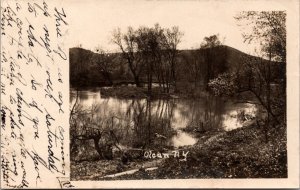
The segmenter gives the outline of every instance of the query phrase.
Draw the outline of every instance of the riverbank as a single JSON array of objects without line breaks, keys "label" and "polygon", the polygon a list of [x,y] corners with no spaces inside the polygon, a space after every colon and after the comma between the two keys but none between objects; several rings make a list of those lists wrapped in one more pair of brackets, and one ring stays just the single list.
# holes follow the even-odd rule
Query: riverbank
[{"label": "riverbank", "polygon": [[200,138],[197,144],[189,149],[191,154],[186,163],[180,163],[169,160],[166,161],[161,168],[154,176],[155,179],[159,176],[164,178],[168,177],[169,178],[278,178],[287,177],[287,173],[286,130],[283,126],[271,129],[269,132],[269,139],[266,143],[264,129],[259,127],[255,124],[249,126],[218,134],[208,137]]},{"label": "riverbank", "polygon": [[265,137],[263,129],[254,124],[250,126],[241,128],[226,132],[201,137],[195,145],[189,147],[188,151],[190,152],[186,162],[184,162],[174,159],[165,159],[157,170],[148,172],[144,171],[140,171],[134,174],[121,176],[117,178],[109,178],[112,179],[163,179],[169,178],[173,179],[186,178],[287,178],[287,161],[286,138],[286,128],[283,126],[278,126],[270,130],[268,142],[265,141]]},{"label": "riverbank", "polygon": [[[168,158],[162,159],[160,158],[144,161],[133,162],[123,168],[120,169],[117,161],[103,161],[91,162],[83,164],[85,169],[92,175],[88,177],[73,176],[74,179],[102,180],[139,179],[165,179],[194,178],[283,178],[287,177],[286,129],[283,125],[279,125],[269,130],[269,135],[268,142],[266,142],[264,129],[254,124],[226,132],[209,132],[203,134],[195,145],[182,147],[186,152],[189,151],[186,161],[174,158]],[[130,174],[126,174],[114,177],[102,177],[111,174],[133,169],[139,169]],[[155,163],[148,166],[151,167],[158,167],[152,170],[147,170],[144,164],[148,162]],[[111,170],[112,166],[116,169]],[[81,173],[77,170],[76,174]],[[102,163],[108,163],[105,165]]]},{"label": "riverbank", "polygon": [[[124,86],[118,86],[114,87],[105,87],[100,89],[101,91],[101,96],[106,97],[114,97],[127,99],[132,98],[145,98],[149,97],[148,89],[144,87]],[[204,90],[200,90],[200,89],[196,91],[189,90],[189,91],[183,89],[179,90],[175,91],[177,92],[172,91],[168,93],[161,90],[161,88],[157,87],[153,87],[151,93],[151,98],[156,99],[156,98],[163,99],[176,98],[203,98],[204,96],[208,96],[209,94],[208,92]]]}]

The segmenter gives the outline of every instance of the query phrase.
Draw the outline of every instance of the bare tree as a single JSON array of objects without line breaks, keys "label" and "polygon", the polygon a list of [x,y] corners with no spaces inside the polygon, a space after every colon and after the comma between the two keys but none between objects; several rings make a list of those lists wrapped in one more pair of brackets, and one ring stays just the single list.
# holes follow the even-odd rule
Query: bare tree
[{"label": "bare tree", "polygon": [[111,85],[113,85],[112,74],[114,70],[117,66],[116,62],[114,62],[114,58],[113,55],[107,52],[100,48],[96,48],[96,53],[92,55],[91,60],[91,61],[100,71],[103,76],[110,84]]},{"label": "bare tree", "polygon": [[135,80],[137,86],[140,86],[140,77],[143,72],[145,72],[147,79],[148,93],[151,97],[152,87],[152,83],[156,78],[164,91],[169,92],[171,82],[176,86],[176,60],[178,52],[177,48],[183,34],[179,29],[179,28],[175,26],[170,29],[162,28],[159,24],[155,24],[154,27],[139,27],[136,31],[132,27],[128,27],[127,33],[123,34],[121,33],[120,28],[114,31],[112,40],[119,48],[122,52],[122,57],[126,60]]},{"label": "bare tree", "polygon": [[134,79],[136,86],[140,87],[141,85],[140,80],[140,76],[143,69],[143,64],[138,52],[137,53],[136,33],[132,27],[128,27],[127,32],[128,33],[122,34],[120,29],[119,28],[115,30],[114,29],[112,40],[112,42],[118,46],[122,53],[123,60],[124,59],[125,59],[134,78]]},{"label": "bare tree", "polygon": [[167,62],[168,60],[170,67],[171,71],[171,75],[176,91],[176,79],[177,81],[176,74],[176,58],[178,54],[178,45],[181,41],[182,35],[183,37],[183,32],[180,31],[178,26],[173,26],[170,30],[168,27],[165,31],[164,29],[164,38],[162,38],[163,42],[162,43],[164,48],[164,52],[166,53]]},{"label": "bare tree", "polygon": [[148,89],[148,93],[150,97],[151,95],[153,78],[156,76],[160,84],[162,84],[163,88],[165,88],[165,84],[168,84],[169,80],[169,67],[163,63],[163,48],[162,43],[165,36],[164,35],[164,29],[162,28],[157,24],[152,28],[146,27],[140,27],[137,32],[137,42],[139,51],[141,54],[145,63],[145,70],[147,75]]},{"label": "bare tree", "polygon": [[199,49],[195,49],[197,50],[192,50],[187,53],[189,54],[183,54],[182,57],[184,61],[184,66],[183,64],[182,69],[184,69],[186,74],[186,80],[187,78],[189,82],[193,82],[194,84],[194,90],[199,86],[200,82],[201,80],[202,82],[204,75],[201,73],[203,73],[205,64],[204,59],[200,51],[202,51]]},{"label": "bare tree", "polygon": [[217,35],[211,35],[213,36],[205,37],[203,40],[203,41],[200,46],[200,49],[202,49],[204,54],[205,59],[206,71],[206,79],[207,89],[208,87],[209,80],[214,78],[214,69],[212,60],[213,54],[212,56],[213,51],[213,47],[214,48],[221,45],[221,41],[219,40],[219,36]]}]

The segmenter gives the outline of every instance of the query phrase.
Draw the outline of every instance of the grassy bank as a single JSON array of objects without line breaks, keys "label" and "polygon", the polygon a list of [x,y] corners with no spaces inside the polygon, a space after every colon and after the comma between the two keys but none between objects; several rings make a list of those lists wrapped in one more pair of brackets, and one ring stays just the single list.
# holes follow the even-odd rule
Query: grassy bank
[{"label": "grassy bank", "polygon": [[[130,162],[126,165],[120,164],[120,160],[111,160],[107,161],[103,160],[95,161],[88,161],[72,164],[72,171],[71,178],[75,180],[103,180],[103,176],[134,169],[141,169],[133,174],[127,174],[112,178],[105,178],[105,180],[140,179],[168,179],[197,178],[283,178],[287,177],[287,162],[286,139],[286,127],[278,126],[269,130],[269,141],[266,143],[264,130],[254,124],[249,126],[237,129],[227,132],[209,132],[202,134],[198,141],[195,145],[182,147],[185,151],[189,151],[186,162],[177,158],[153,159],[142,159]],[[158,167],[158,169],[150,171],[144,171],[145,166],[154,167]]]},{"label": "grassy bank", "polygon": [[149,171],[141,170],[133,174],[120,176],[116,178],[107,178],[108,180],[125,179],[143,179],[186,178],[283,178],[287,177],[287,162],[286,139],[286,128],[282,126],[277,126],[269,131],[269,141],[266,143],[263,129],[255,125],[250,126],[241,128],[227,132],[203,135],[196,144],[187,148],[189,155],[186,161],[181,161],[178,159],[164,159],[157,170]]}]

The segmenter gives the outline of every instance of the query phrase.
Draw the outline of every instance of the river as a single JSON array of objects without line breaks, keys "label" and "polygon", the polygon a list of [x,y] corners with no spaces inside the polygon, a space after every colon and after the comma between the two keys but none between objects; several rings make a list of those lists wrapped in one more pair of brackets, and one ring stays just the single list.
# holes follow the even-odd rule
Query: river
[{"label": "river", "polygon": [[[93,116],[97,118],[99,122],[104,121],[113,123],[113,128],[119,130],[120,142],[120,146],[140,148],[147,144],[152,146],[178,147],[188,145],[192,145],[198,141],[194,133],[186,132],[185,128],[190,127],[196,132],[200,134],[209,131],[229,131],[243,126],[250,118],[254,118],[258,108],[254,104],[246,103],[236,103],[229,99],[224,99],[212,96],[207,96],[200,99],[158,99],[154,100],[138,99],[102,98],[99,88],[92,88],[79,91],[78,104],[84,109],[94,109]],[[71,89],[70,98],[71,105],[75,103],[76,92]]]}]

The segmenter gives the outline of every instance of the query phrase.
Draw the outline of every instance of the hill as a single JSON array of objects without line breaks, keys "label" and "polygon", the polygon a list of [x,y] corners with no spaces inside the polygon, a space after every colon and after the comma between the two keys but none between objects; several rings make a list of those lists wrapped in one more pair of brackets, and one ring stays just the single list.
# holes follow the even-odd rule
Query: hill
[{"label": "hill", "polygon": [[[200,85],[205,85],[209,80],[218,76],[218,74],[235,69],[239,69],[244,61],[250,62],[259,61],[265,64],[270,63],[266,60],[263,60],[257,57],[245,53],[231,47],[222,45],[217,47],[194,50],[179,50],[177,58],[177,68],[176,70],[177,80],[194,83],[200,83]],[[105,73],[101,72],[96,64],[92,62],[91,58],[96,56],[101,56],[101,55],[82,48],[69,48],[70,66],[70,80],[71,86],[108,86],[112,84],[104,77]],[[126,63],[126,60],[122,59],[122,53],[112,53],[110,55],[115,65],[117,65],[110,74],[114,83],[127,82],[133,82],[133,78],[129,69]],[[285,65],[277,62],[272,62],[272,69],[273,78],[285,78]],[[145,82],[145,73],[142,72],[141,76],[142,82]]]}]

